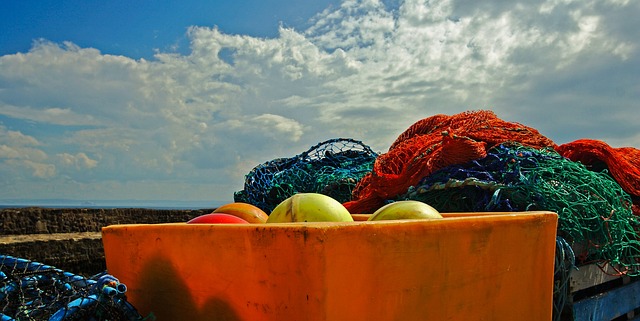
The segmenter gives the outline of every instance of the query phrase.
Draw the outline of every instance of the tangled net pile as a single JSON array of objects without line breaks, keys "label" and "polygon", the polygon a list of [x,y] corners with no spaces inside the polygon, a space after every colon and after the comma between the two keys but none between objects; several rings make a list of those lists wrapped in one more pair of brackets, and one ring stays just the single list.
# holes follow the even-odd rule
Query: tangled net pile
[{"label": "tangled net pile", "polygon": [[418,121],[399,136],[391,146],[388,152],[379,156],[375,162],[372,172],[364,177],[357,185],[353,193],[353,201],[344,204],[351,213],[372,213],[388,200],[393,199],[398,195],[405,193],[410,186],[415,186],[424,177],[444,167],[486,157],[486,149],[504,142],[516,141],[528,146],[539,148],[556,146],[551,140],[543,136],[535,129],[516,123],[512,123],[501,120],[492,111],[479,111],[462,113],[452,116],[438,115]]},{"label": "tangled net pile", "polygon": [[640,150],[632,147],[628,147],[614,148],[601,141],[589,139],[582,139],[561,145],[556,149],[559,153],[573,161],[579,162],[583,164],[593,171],[601,171],[610,173],[611,175],[632,198],[633,202],[632,210],[635,216],[640,216]]},{"label": "tangled net pile", "polygon": [[612,263],[621,266],[621,273],[640,275],[640,249],[638,216],[634,215],[640,190],[640,151],[632,148],[616,149],[596,140],[581,140],[559,146],[533,128],[499,119],[492,111],[469,111],[451,116],[437,115],[416,122],[398,137],[387,152],[376,159],[372,171],[360,180],[354,190],[352,200],[343,204],[353,213],[371,213],[389,201],[404,199],[421,200],[444,212],[475,211],[509,211],[548,210],[559,214],[559,236],[565,238],[577,251],[578,262]]},{"label": "tangled net pile", "polygon": [[398,199],[410,199],[423,201],[444,212],[526,211],[537,210],[549,210],[559,214],[558,234],[580,251],[576,253],[579,262],[608,262],[623,268],[622,272],[630,274],[640,274],[640,242],[637,236],[638,220],[631,212],[631,198],[612,177],[605,173],[589,171],[583,164],[566,159],[551,148],[537,149],[516,144],[505,143],[489,149],[485,158],[443,168],[422,179],[415,187],[411,187],[406,194],[400,195]]},{"label": "tangled net pile", "polygon": [[126,321],[143,320],[134,307],[125,300],[126,286],[109,274],[100,274],[90,278],[86,278],[63,271],[50,266],[28,260],[4,255],[0,255],[0,321],[40,320],[57,321],[85,320],[94,321],[106,320],[115,321]]},{"label": "tangled net pile", "polygon": [[332,197],[342,203],[351,200],[352,189],[363,176],[371,171],[373,163],[378,155],[368,146],[357,140],[341,138],[323,141],[306,151],[290,158],[278,158],[259,165],[252,169],[245,177],[244,189],[235,193],[233,198],[237,202],[243,202],[252,204],[269,213],[282,201],[297,193],[321,193]]}]

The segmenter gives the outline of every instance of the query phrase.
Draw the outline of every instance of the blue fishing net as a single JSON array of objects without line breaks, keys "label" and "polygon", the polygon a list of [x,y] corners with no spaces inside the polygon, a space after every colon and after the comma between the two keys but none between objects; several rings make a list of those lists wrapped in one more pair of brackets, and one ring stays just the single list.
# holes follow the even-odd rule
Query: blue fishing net
[{"label": "blue fishing net", "polygon": [[95,321],[135,321],[147,319],[142,317],[137,311],[125,298],[126,286],[109,274],[103,273],[87,278],[77,275],[37,262],[5,255],[0,255],[0,321],[70,321],[74,320]]},{"label": "blue fishing net", "polygon": [[255,167],[246,175],[243,190],[234,193],[234,201],[250,203],[269,213],[282,201],[297,193],[320,193],[330,196],[342,203],[351,200],[351,193],[356,184],[361,178],[372,170],[373,164],[378,155],[368,146],[359,141],[345,138],[337,138],[322,142],[299,154],[289,158],[279,158],[266,162]]}]

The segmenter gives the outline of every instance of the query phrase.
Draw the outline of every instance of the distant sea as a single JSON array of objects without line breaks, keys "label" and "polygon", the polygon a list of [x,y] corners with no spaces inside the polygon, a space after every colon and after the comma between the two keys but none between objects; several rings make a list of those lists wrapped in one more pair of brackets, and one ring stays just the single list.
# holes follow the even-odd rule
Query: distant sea
[{"label": "distant sea", "polygon": [[0,200],[0,208],[18,208],[31,207],[54,208],[91,208],[95,209],[124,208],[166,209],[183,209],[187,210],[192,209],[196,210],[201,209],[211,209],[233,201],[183,201],[161,200],[82,200],[60,199],[10,199],[8,200]]}]

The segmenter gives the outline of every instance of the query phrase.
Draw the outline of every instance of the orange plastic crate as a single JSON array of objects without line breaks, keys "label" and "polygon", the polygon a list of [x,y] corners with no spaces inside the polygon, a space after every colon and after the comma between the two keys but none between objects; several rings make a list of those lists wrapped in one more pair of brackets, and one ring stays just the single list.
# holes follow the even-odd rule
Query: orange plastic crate
[{"label": "orange plastic crate", "polygon": [[365,222],[367,215],[354,215],[356,222],[220,225],[183,223],[109,226],[102,230],[108,272],[128,286],[127,298],[143,315],[154,314],[158,320],[290,320],[294,321],[315,320],[551,320],[554,259],[557,214],[550,212],[519,212],[515,213],[471,213],[443,214],[444,219]]}]

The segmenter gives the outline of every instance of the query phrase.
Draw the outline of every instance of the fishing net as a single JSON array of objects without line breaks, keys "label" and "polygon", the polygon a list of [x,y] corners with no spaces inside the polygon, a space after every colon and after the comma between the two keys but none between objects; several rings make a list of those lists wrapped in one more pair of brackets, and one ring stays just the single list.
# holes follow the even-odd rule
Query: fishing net
[{"label": "fishing net", "polygon": [[234,201],[250,203],[269,213],[282,201],[297,193],[320,193],[330,196],[342,203],[351,200],[352,191],[356,184],[363,176],[371,171],[373,163],[378,155],[368,146],[357,140],[342,138],[338,138],[325,141],[313,146],[309,150],[289,158],[278,158],[259,165],[254,168],[245,176],[244,189],[234,193]]},{"label": "fishing net", "polygon": [[4,255],[0,255],[0,321],[34,321],[38,320],[59,321],[83,320],[96,321],[125,321],[144,320],[132,305],[125,300],[126,286],[110,275],[105,273],[88,278],[72,274],[50,266],[24,259]]},{"label": "fishing net", "polygon": [[566,159],[551,148],[537,149],[514,143],[504,143],[489,149],[484,158],[446,167],[432,173],[397,198],[423,201],[444,212],[524,211],[545,210],[556,212],[559,216],[558,234],[569,242],[574,249],[579,263],[609,263],[620,268],[620,273],[631,275],[640,275],[640,242],[637,234],[639,223],[631,210],[632,199],[609,174],[589,170],[583,164]]},{"label": "fishing net", "polygon": [[569,283],[571,270],[576,268],[575,263],[575,255],[570,245],[562,237],[558,236],[556,238],[556,243],[554,269],[553,305],[553,321],[557,321],[562,320],[562,317],[565,306],[570,300],[570,292]]},{"label": "fishing net", "polygon": [[633,211],[635,215],[640,215],[640,150],[630,147],[614,148],[602,141],[587,139],[581,139],[566,144],[560,145],[557,149],[558,152],[569,159],[583,163],[588,168],[593,171],[607,171],[618,182],[625,191],[631,195],[633,202]]},{"label": "fishing net", "polygon": [[437,115],[418,121],[401,134],[391,146],[388,152],[379,156],[374,163],[372,171],[357,184],[353,192],[353,200],[344,204],[351,213],[372,213],[384,204],[384,201],[406,192],[409,187],[415,185],[424,177],[439,169],[455,164],[463,163],[486,156],[486,149],[507,141],[515,141],[524,145],[538,148],[547,147],[557,147],[554,143],[534,129],[517,123],[501,120],[492,111],[469,111],[451,116]]}]

